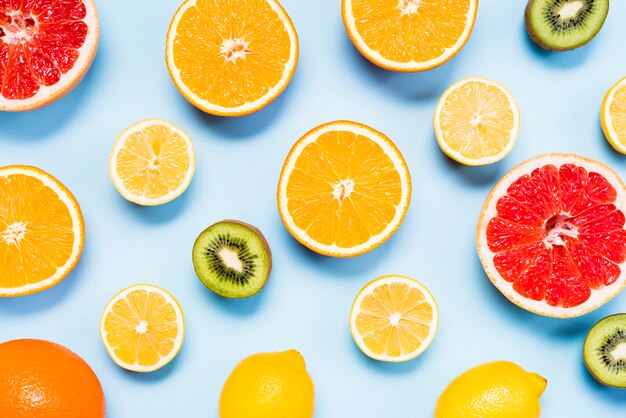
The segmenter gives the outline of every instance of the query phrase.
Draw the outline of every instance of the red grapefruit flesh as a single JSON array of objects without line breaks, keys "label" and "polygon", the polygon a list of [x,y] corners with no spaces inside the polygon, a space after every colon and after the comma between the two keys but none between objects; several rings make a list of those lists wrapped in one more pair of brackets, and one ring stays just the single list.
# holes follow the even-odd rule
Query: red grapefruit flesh
[{"label": "red grapefruit flesh", "polygon": [[477,228],[477,249],[485,271],[494,285],[512,302],[527,310],[541,315],[557,317],[577,317],[598,308],[618,294],[626,283],[624,270],[626,259],[626,232],[624,228],[626,208],[626,191],[621,180],[615,172],[601,163],[577,155],[547,154],[528,160],[510,171],[493,189],[485,202]]},{"label": "red grapefruit flesh", "polygon": [[97,15],[93,0],[0,0],[0,110],[9,111],[21,111],[39,108],[59,99],[73,89],[83,77],[92,63],[97,47],[99,36],[99,29]]}]

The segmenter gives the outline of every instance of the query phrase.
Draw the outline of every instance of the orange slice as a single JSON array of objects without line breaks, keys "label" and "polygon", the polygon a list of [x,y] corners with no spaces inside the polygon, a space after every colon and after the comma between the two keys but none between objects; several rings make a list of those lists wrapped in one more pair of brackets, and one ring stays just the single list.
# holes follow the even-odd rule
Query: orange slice
[{"label": "orange slice", "polygon": [[84,223],[80,207],[71,192],[60,182],[49,174],[35,167],[19,166],[0,167],[0,297],[9,297],[29,294],[41,291],[56,285],[70,273],[77,263],[82,253],[84,242]]},{"label": "orange slice", "polygon": [[335,121],[317,127],[298,140],[288,155],[282,170],[278,187],[278,205],[280,214],[287,229],[300,243],[321,254],[338,257],[349,257],[359,255],[372,250],[390,238],[403,221],[409,205],[411,193],[411,181],[409,171],[403,156],[391,140],[381,133],[365,125],[348,121]]},{"label": "orange slice", "polygon": [[221,116],[241,116],[260,110],[279,96],[289,83],[295,70],[298,59],[298,41],[295,29],[287,13],[276,0],[249,0],[243,1],[217,0],[186,0],[175,14],[169,28],[166,44],[166,61],[173,82],[184,97],[195,106],[208,113]]},{"label": "orange slice", "polygon": [[123,197],[130,201],[141,205],[152,206],[167,203],[182,194],[188,187],[193,177],[195,169],[195,157],[194,148],[190,137],[180,128],[164,120],[158,119],[149,119],[137,123],[129,127],[120,135],[115,144],[110,159],[110,176],[115,186]]},{"label": "orange slice", "polygon": [[342,16],[348,35],[358,50],[371,62],[385,69],[404,72],[425,71],[444,64],[460,51],[469,39],[475,22],[478,6],[478,0],[343,0]]},{"label": "orange slice", "polygon": [[624,77],[611,88],[607,93],[603,101],[601,112],[601,122],[604,133],[607,139],[614,149],[622,154],[626,154],[626,77]]},{"label": "orange slice", "polygon": [[469,77],[459,81],[447,89],[440,99],[434,115],[434,128],[438,143],[443,152],[456,161],[463,164],[473,166],[490,164],[500,160],[510,153],[516,143],[520,127],[520,114],[518,106],[512,94],[502,85],[493,81],[477,77]]},{"label": "orange slice", "polygon": [[131,371],[142,372],[150,372],[161,368],[170,362],[178,353],[182,347],[184,335],[184,319],[182,309],[174,297],[167,291],[159,287],[151,285],[135,285],[123,290],[112,298],[103,311],[100,323],[100,332],[104,345],[112,359],[121,367]]},{"label": "orange slice", "polygon": [[361,350],[368,356],[376,360],[392,362],[401,362],[413,359],[425,351],[432,342],[436,334],[438,323],[438,311],[436,303],[430,292],[421,284],[415,280],[407,277],[393,275],[379,278],[366,285],[359,293],[353,304],[350,317],[350,325],[353,338]]}]

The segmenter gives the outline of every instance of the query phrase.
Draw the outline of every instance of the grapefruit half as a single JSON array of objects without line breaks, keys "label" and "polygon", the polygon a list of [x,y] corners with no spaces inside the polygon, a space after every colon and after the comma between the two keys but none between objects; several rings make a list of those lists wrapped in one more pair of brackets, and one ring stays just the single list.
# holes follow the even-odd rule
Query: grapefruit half
[{"label": "grapefruit half", "polygon": [[494,285],[511,301],[524,309],[541,315],[555,317],[577,317],[598,308],[614,297],[624,288],[626,277],[623,270],[626,259],[626,230],[624,230],[626,206],[626,192],[623,182],[613,170],[598,162],[580,156],[563,154],[547,154],[530,159],[513,169],[498,182],[486,199],[477,227],[477,245],[478,253],[486,273]]},{"label": "grapefruit half", "polygon": [[99,27],[97,13],[93,0],[0,0],[0,111],[22,111],[36,109],[51,103],[65,95],[77,85],[89,69],[96,52],[99,38]]}]

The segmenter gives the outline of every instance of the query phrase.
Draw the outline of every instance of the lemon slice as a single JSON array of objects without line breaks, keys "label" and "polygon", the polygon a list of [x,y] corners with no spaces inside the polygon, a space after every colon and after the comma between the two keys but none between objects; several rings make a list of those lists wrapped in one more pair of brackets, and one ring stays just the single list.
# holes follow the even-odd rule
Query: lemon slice
[{"label": "lemon slice", "polygon": [[167,203],[182,194],[188,187],[193,177],[195,169],[195,156],[193,144],[189,136],[180,128],[162,119],[149,119],[137,123],[124,130],[115,143],[110,159],[110,176],[113,183],[123,197],[132,202],[140,205],[151,206]]},{"label": "lemon slice", "polygon": [[434,115],[434,128],[438,143],[443,152],[454,160],[462,164],[473,166],[490,164],[498,161],[508,155],[516,143],[520,127],[520,114],[518,106],[512,94],[502,85],[493,81],[477,77],[470,77],[461,80],[447,89],[440,99]]},{"label": "lemon slice", "polygon": [[407,277],[394,275],[379,278],[366,285],[359,293],[353,304],[350,319],[351,332],[356,343],[365,354],[375,360],[391,362],[402,362],[410,360],[418,356],[425,351],[432,342],[436,334],[438,323],[438,311],[436,303],[430,292],[421,284],[415,280]]},{"label": "lemon slice", "polygon": [[614,149],[622,154],[626,154],[626,77],[624,77],[608,91],[603,101],[601,112],[601,122],[604,133],[607,139]]},{"label": "lemon slice", "polygon": [[140,284],[124,289],[112,298],[103,311],[100,324],[100,331],[103,342],[111,358],[121,367],[128,370],[138,372],[149,372],[157,370],[169,363],[179,352],[183,343],[184,329],[184,319],[182,309],[174,297],[167,291],[157,286]]}]

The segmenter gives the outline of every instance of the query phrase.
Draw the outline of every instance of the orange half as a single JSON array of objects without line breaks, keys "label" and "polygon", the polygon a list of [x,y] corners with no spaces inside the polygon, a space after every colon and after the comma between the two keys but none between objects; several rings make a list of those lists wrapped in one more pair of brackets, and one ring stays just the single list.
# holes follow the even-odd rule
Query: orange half
[{"label": "orange half", "polygon": [[84,223],[80,207],[71,192],[60,182],[49,174],[35,167],[21,166],[8,166],[0,168],[0,297],[9,297],[30,294],[44,290],[57,284],[70,273],[77,263],[82,253],[84,242]]},{"label": "orange half", "polygon": [[395,71],[410,72],[429,70],[445,63],[460,51],[469,39],[475,22],[478,6],[478,0],[342,0],[342,16],[348,35],[358,50],[371,62],[383,68]]},{"label": "orange half", "polygon": [[398,229],[406,214],[411,197],[411,181],[409,171],[403,156],[391,140],[381,133],[365,125],[348,121],[335,121],[317,127],[297,141],[288,156],[282,170],[278,187],[278,206],[283,222],[292,235],[305,246],[321,254],[338,257],[351,257],[370,251],[383,243]]},{"label": "orange half", "polygon": [[298,58],[298,41],[295,29],[287,13],[276,0],[250,0],[242,1],[220,0],[186,0],[172,18],[167,36],[166,51],[166,61],[173,82],[186,99],[200,109],[208,113],[221,116],[239,116],[252,113],[262,108],[279,96],[289,83],[295,70]]}]

